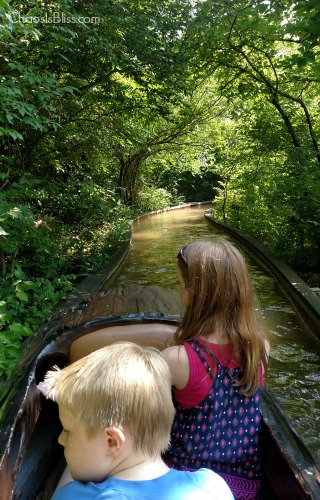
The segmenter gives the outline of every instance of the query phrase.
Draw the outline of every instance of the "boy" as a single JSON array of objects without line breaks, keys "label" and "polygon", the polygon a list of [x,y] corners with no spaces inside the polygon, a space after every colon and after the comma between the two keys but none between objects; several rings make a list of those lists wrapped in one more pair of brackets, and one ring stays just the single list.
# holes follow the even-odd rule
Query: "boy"
[{"label": "boy", "polygon": [[65,457],[73,480],[57,489],[51,500],[96,499],[183,500],[213,500],[235,500],[225,481],[213,472],[205,469],[193,472],[171,470],[162,461],[161,454],[169,445],[170,433],[174,412],[171,396],[171,378],[169,368],[155,348],[144,348],[129,342],[120,342],[98,350],[63,369],[48,372],[44,382],[39,385],[41,392],[58,403],[60,419],[63,427],[59,442],[64,448]]}]

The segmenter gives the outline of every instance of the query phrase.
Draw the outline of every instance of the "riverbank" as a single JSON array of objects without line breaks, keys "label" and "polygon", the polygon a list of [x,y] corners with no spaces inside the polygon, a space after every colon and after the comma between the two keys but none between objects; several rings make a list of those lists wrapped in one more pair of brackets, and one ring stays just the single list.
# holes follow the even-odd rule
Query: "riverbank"
[{"label": "riverbank", "polygon": [[296,272],[305,282],[319,298],[320,301],[320,272],[315,269],[313,270],[302,270],[298,268],[293,268],[294,272]]}]

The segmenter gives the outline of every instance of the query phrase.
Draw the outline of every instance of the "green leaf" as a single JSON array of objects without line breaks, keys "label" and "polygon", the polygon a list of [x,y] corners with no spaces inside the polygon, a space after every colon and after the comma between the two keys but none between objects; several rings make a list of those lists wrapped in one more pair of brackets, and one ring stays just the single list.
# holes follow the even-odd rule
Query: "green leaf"
[{"label": "green leaf", "polygon": [[9,348],[5,351],[9,354],[14,357],[18,357],[19,353],[20,355],[20,351],[19,347],[13,347],[13,346]]},{"label": "green leaf", "polygon": [[14,140],[19,139],[23,140],[23,136],[18,132],[14,130],[9,130],[8,132],[8,136],[9,134]]},{"label": "green leaf", "polygon": [[21,283],[17,284],[16,289],[17,292],[22,292],[27,289],[30,289],[30,283],[32,288],[33,284],[32,282],[19,282]]},{"label": "green leaf", "polygon": [[28,296],[22,291],[18,292],[17,291],[17,295],[20,300],[23,301],[27,302],[28,300]]},{"label": "green leaf", "polygon": [[6,10],[8,10],[9,7],[9,3],[5,0],[0,0],[0,7],[1,7]]},{"label": "green leaf", "polygon": [[9,123],[12,124],[13,122],[14,117],[11,113],[7,112],[6,113],[6,117]]},{"label": "green leaf", "polygon": [[0,321],[5,322],[11,319],[10,315],[9,315],[5,313],[0,313]]},{"label": "green leaf", "polygon": [[14,271],[14,276],[18,278],[20,280],[26,280],[27,278],[26,274],[24,273],[20,267],[17,267]]}]

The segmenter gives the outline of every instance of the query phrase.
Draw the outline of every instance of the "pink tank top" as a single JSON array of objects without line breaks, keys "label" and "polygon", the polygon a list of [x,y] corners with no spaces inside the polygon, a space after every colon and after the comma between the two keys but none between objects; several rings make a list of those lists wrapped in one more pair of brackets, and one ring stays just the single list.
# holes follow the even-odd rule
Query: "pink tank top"
[{"label": "pink tank top", "polygon": [[[179,404],[186,408],[190,408],[200,403],[208,394],[212,386],[212,380],[206,368],[188,342],[184,342],[183,344],[187,352],[190,366],[190,373],[187,385],[182,389],[173,388],[174,394],[176,399]],[[208,347],[208,348],[217,359],[221,365],[226,368],[238,368],[239,364],[232,357],[232,344],[221,344],[207,343],[205,340],[197,339],[201,344]],[[217,365],[208,354],[204,353],[204,355],[215,376],[217,375]],[[262,385],[262,370],[260,367],[259,372],[259,385]]]}]

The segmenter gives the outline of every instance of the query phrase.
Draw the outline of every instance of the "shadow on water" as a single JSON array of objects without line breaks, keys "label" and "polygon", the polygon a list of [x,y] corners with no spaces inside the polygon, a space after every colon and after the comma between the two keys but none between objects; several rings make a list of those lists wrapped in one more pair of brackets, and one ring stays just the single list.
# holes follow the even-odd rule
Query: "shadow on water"
[{"label": "shadow on water", "polygon": [[[259,308],[271,345],[271,356],[268,377],[268,384],[281,404],[289,419],[313,455],[316,461],[320,464],[320,376],[319,372],[320,356],[320,342],[304,325],[292,307],[290,301],[274,279],[264,268],[259,266],[244,250],[259,303]],[[132,247],[125,264],[113,281],[112,285],[127,283],[146,285],[156,285],[173,289],[177,289],[176,266],[176,256],[179,250],[184,244],[198,240],[207,240],[222,232],[207,222],[204,217],[205,206],[195,206],[183,209],[165,212],[155,216],[145,217],[135,222],[132,228]],[[240,246],[236,240],[235,245]]]}]

